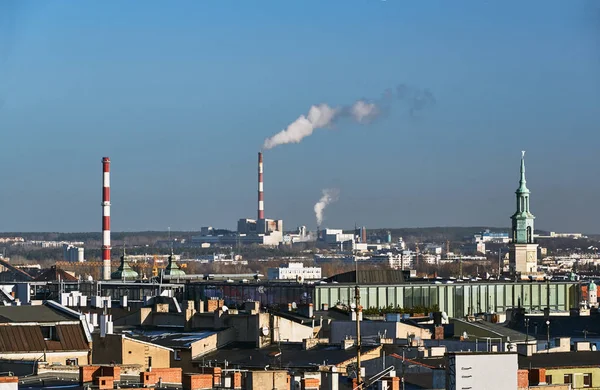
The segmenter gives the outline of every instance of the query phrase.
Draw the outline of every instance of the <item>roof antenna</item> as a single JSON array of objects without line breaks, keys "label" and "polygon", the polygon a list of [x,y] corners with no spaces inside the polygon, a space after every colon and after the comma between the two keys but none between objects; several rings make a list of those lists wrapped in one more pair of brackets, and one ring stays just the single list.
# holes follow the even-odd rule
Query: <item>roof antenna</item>
[{"label": "roof antenna", "polygon": [[169,226],[168,229],[168,236],[170,245],[171,255],[173,255],[173,241],[171,239],[171,230]]}]

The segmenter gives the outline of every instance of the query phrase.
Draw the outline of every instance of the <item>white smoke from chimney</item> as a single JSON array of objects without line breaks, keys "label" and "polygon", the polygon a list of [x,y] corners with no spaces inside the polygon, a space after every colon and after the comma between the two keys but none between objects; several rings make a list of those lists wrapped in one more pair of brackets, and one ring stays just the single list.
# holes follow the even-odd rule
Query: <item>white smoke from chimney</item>
[{"label": "white smoke from chimney", "polygon": [[379,111],[377,107],[374,103],[368,103],[362,100],[360,100],[353,104],[350,111],[352,116],[357,122],[362,123],[366,122],[371,118],[377,117]]},{"label": "white smoke from chimney", "polygon": [[370,119],[378,115],[379,111],[374,103],[368,103],[361,100],[356,102],[351,107],[333,108],[326,104],[313,105],[306,116],[302,115],[283,130],[271,137],[266,139],[263,145],[263,149],[267,150],[282,144],[297,143],[301,142],[306,137],[312,135],[315,129],[324,128],[329,126],[337,119],[341,116],[347,116],[359,123],[366,123]]},{"label": "white smoke from chimney", "polygon": [[267,150],[279,145],[291,143],[299,143],[304,138],[311,135],[315,129],[326,127],[330,124],[338,114],[339,110],[326,104],[312,105],[307,115],[302,115],[288,126],[286,129],[265,140],[263,149]]},{"label": "white smoke from chimney", "polygon": [[314,206],[314,210],[316,217],[317,222],[317,226],[321,226],[323,219],[323,213],[326,207],[330,204],[338,200],[339,198],[339,189],[324,189],[322,192],[322,196],[319,200]]},{"label": "white smoke from chimney", "polygon": [[316,129],[330,127],[338,118],[348,118],[360,124],[367,124],[387,111],[390,103],[394,100],[402,101],[407,108],[411,116],[435,104],[435,98],[429,90],[412,87],[405,84],[397,85],[395,90],[389,89],[379,98],[372,102],[364,100],[358,100],[349,106],[333,107],[326,104],[312,105],[307,115],[302,115],[283,130],[264,141],[263,150],[271,149],[279,145],[294,143],[299,143],[306,137],[311,136]]}]

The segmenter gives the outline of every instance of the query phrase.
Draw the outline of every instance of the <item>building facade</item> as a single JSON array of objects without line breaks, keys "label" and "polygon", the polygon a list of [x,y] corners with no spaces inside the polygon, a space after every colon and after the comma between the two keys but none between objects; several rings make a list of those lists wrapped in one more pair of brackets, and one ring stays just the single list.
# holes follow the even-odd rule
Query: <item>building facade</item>
[{"label": "building facade", "polygon": [[289,263],[285,266],[280,267],[276,268],[269,268],[267,276],[269,280],[321,280],[321,267],[304,267],[303,263],[293,262],[295,263]]}]

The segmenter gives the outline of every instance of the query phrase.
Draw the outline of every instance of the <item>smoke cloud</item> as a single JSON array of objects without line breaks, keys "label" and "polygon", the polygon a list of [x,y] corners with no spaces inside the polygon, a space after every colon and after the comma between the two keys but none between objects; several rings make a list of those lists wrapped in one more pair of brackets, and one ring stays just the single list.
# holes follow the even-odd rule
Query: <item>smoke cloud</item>
[{"label": "smoke cloud", "polygon": [[319,200],[314,207],[315,217],[316,215],[317,226],[321,226],[323,219],[323,215],[324,211],[328,205],[338,200],[339,198],[339,189],[324,189],[322,192],[322,196]]},{"label": "smoke cloud", "polygon": [[364,99],[358,100],[348,106],[332,107],[325,103],[311,106],[307,114],[299,117],[285,129],[266,139],[263,145],[263,150],[267,150],[283,144],[299,143],[305,138],[313,134],[316,129],[331,127],[339,119],[349,119],[360,124],[369,124],[379,117],[384,113],[389,111],[393,102],[398,101],[403,103],[411,117],[436,104],[436,99],[430,90],[413,87],[402,83],[394,89],[387,89],[378,100],[372,101]]}]

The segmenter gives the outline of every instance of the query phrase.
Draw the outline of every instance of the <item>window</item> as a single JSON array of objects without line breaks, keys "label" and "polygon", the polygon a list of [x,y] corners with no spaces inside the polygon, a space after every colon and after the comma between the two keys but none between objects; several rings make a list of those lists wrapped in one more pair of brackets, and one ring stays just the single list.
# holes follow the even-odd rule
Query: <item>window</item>
[{"label": "window", "polygon": [[546,384],[550,385],[551,383],[552,385],[552,375],[546,375],[545,380]]},{"label": "window", "polygon": [[66,365],[69,366],[77,366],[78,364],[78,359],[76,358],[70,358],[66,360]]},{"label": "window", "polygon": [[58,335],[56,331],[56,327],[54,326],[42,326],[40,327],[44,340],[59,341]]},{"label": "window", "polygon": [[174,350],[174,360],[179,361],[181,360],[180,351],[178,350]]},{"label": "window", "polygon": [[584,373],[583,376],[583,387],[591,387],[592,381],[592,374],[590,373]]},{"label": "window", "polygon": [[572,384],[572,374],[564,374],[564,381],[563,379],[564,384]]}]

